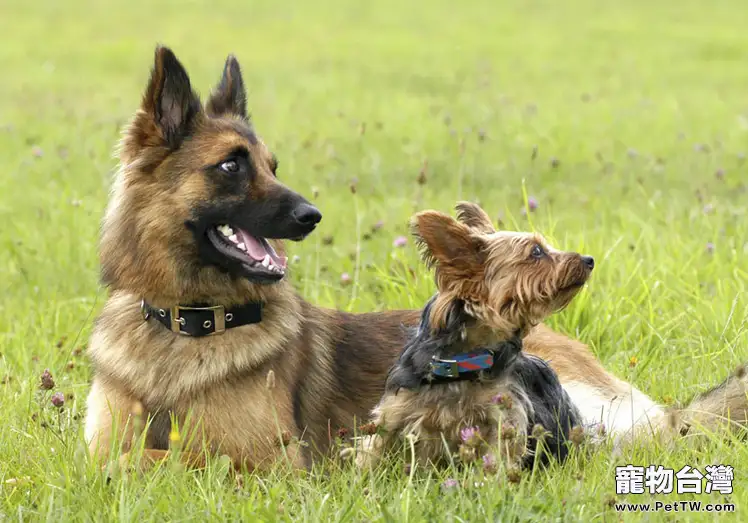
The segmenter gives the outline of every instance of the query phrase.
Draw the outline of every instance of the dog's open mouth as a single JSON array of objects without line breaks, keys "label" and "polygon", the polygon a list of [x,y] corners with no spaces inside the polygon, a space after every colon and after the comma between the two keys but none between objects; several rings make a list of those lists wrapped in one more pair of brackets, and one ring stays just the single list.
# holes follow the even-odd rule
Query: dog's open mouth
[{"label": "dog's open mouth", "polygon": [[224,224],[209,228],[207,233],[208,238],[216,249],[223,255],[236,260],[240,262],[257,275],[272,279],[281,279],[285,274],[287,263],[287,257],[278,255],[265,238],[253,236],[242,229]]}]

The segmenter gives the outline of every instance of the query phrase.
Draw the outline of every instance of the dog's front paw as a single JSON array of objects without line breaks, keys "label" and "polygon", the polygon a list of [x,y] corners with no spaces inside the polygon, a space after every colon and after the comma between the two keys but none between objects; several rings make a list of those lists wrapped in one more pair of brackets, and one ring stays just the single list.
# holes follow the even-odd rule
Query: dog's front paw
[{"label": "dog's front paw", "polygon": [[355,449],[351,449],[357,468],[372,468],[378,463],[381,457],[383,441],[380,435],[371,435],[370,436],[366,436],[357,442]]},{"label": "dog's front paw", "polygon": [[349,460],[356,457],[357,453],[355,447],[346,447],[339,451],[339,457],[344,460]]}]

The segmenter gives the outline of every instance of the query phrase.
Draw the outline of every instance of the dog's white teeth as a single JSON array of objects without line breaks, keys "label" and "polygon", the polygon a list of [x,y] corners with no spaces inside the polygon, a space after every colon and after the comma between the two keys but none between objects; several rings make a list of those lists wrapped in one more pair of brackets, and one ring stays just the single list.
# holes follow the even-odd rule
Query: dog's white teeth
[{"label": "dog's white teeth", "polygon": [[228,237],[232,235],[233,231],[231,227],[225,224],[223,224],[219,226],[218,225],[217,230],[220,232],[225,236]]},{"label": "dog's white teeth", "polygon": [[245,244],[243,243],[238,243],[237,246],[238,249],[245,251],[247,250]]},{"label": "dog's white teeth", "polygon": [[238,243],[238,239],[236,235],[234,234],[232,234],[228,236],[228,238],[229,240],[234,243]]},{"label": "dog's white teeth", "polygon": [[266,254],[262,261],[262,265],[266,268],[268,268],[269,267],[271,262],[270,257],[268,254]]}]

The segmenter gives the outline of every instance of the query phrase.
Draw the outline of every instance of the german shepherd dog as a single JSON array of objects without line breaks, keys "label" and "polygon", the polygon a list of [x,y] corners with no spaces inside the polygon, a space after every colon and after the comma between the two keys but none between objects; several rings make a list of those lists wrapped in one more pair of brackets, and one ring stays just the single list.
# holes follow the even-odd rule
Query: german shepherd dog
[{"label": "german shepherd dog", "polygon": [[[119,148],[119,166],[103,221],[99,249],[102,281],[109,289],[109,298],[96,320],[88,348],[95,373],[87,403],[85,435],[92,453],[102,459],[130,455],[142,419],[145,457],[157,461],[168,455],[173,422],[179,423],[183,460],[199,465],[207,452],[229,456],[236,467],[265,468],[280,460],[299,468],[309,465],[315,456],[327,455],[339,429],[354,430],[358,421],[367,419],[384,392],[385,379],[407,339],[406,328],[419,324],[420,311],[395,311],[356,315],[318,308],[304,301],[289,284],[282,240],[303,240],[321,220],[321,212],[276,177],[277,160],[255,131],[247,115],[247,100],[239,64],[232,55],[227,59],[220,81],[203,105],[191,86],[188,74],[170,49],[157,47],[152,71],[139,109],[124,131]],[[541,325],[530,330],[523,341],[524,350],[548,362],[583,417],[599,418],[612,404],[619,406],[609,427],[627,431],[645,416],[660,418],[664,411],[636,389],[606,372],[587,347]],[[732,378],[701,401],[709,415],[746,419],[745,378]],[[477,230],[488,227],[483,218],[464,217],[467,226]]]}]

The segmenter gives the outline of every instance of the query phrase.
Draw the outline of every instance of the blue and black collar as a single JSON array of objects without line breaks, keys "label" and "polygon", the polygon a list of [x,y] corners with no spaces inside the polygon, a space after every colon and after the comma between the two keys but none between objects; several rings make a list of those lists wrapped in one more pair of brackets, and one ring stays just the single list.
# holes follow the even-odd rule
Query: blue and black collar
[{"label": "blue and black collar", "polygon": [[429,366],[429,372],[422,382],[426,383],[451,382],[465,380],[475,380],[481,377],[491,377],[498,371],[503,371],[511,364],[522,349],[522,341],[518,334],[511,338],[494,346],[469,352],[456,354],[446,358],[432,357]]}]

